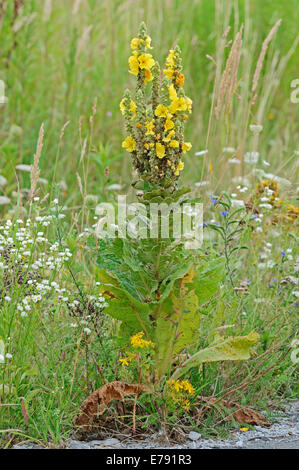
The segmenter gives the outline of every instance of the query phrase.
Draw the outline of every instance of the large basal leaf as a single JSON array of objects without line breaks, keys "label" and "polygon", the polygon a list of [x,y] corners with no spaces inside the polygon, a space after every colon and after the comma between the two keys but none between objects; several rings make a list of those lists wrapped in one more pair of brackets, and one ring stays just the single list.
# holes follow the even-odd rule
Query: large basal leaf
[{"label": "large basal leaf", "polygon": [[138,331],[144,331],[147,337],[151,337],[151,323],[149,319],[149,310],[150,312],[149,304],[141,302],[131,295],[128,291],[124,290],[119,280],[116,275],[109,274],[103,270],[99,270],[99,278],[103,286],[103,295],[106,297],[108,305],[105,309],[105,313],[124,323],[129,334],[135,333]]},{"label": "large basal leaf", "polygon": [[177,289],[175,293],[173,293],[167,303],[171,303],[171,313],[160,317],[157,321],[157,326],[155,330],[155,338],[156,354],[155,358],[157,377],[163,376],[171,364],[173,358],[185,348],[198,340],[200,320],[200,315],[198,311],[198,299],[193,290],[189,292],[185,287]]},{"label": "large basal leaf", "polygon": [[192,288],[194,288],[199,300],[199,306],[207,302],[217,293],[219,289],[219,285],[224,278],[225,273],[224,260],[221,258],[210,262],[204,267],[195,271],[193,283]]},{"label": "large basal leaf", "polygon": [[199,351],[182,364],[183,365],[174,372],[171,379],[177,379],[182,375],[188,371],[191,367],[198,366],[205,362],[210,362],[232,360],[246,360],[250,358],[250,349],[258,340],[259,336],[256,332],[252,332],[245,336],[230,337],[221,342]]}]

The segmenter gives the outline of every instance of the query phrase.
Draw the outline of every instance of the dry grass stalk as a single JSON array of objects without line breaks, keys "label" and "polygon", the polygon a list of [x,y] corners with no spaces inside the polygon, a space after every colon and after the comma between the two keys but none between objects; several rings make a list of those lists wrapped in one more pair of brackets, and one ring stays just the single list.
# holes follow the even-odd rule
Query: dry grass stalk
[{"label": "dry grass stalk", "polygon": [[29,201],[30,203],[37,193],[36,188],[40,173],[39,164],[39,162],[43,146],[44,130],[44,125],[43,122],[40,128],[39,134],[36,151],[34,158],[33,165],[31,165],[30,178],[30,179],[31,184]]},{"label": "dry grass stalk", "polygon": [[237,81],[237,74],[239,65],[242,43],[242,39],[243,25],[242,25],[239,32],[237,33],[231,48],[221,80],[217,102],[217,105],[215,109],[216,117],[218,120],[220,115],[224,102],[225,104],[225,110],[230,112],[231,108],[232,97],[234,93]]},{"label": "dry grass stalk", "polygon": [[254,93],[257,87],[260,75],[265,57],[267,50],[269,44],[276,32],[281,23],[282,19],[279,19],[271,30],[266,38],[263,43],[262,47],[257,63],[255,71],[253,78],[252,87],[252,93]]}]

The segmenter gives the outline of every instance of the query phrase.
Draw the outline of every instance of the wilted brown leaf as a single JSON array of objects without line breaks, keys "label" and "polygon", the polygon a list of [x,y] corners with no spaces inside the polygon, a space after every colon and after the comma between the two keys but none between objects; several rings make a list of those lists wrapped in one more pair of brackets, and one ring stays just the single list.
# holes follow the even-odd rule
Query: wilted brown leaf
[{"label": "wilted brown leaf", "polygon": [[83,402],[81,406],[81,412],[74,421],[75,426],[80,426],[87,430],[91,423],[93,417],[95,417],[99,414],[103,414],[108,404],[113,400],[124,401],[125,396],[148,391],[147,386],[140,384],[134,384],[118,381],[107,383],[87,397]]},{"label": "wilted brown leaf", "polygon": [[231,412],[225,419],[228,421],[233,420],[239,423],[243,423],[251,425],[267,426],[271,425],[265,416],[257,412],[252,409],[227,400],[219,400],[215,398],[201,397],[201,400],[205,402],[208,408],[210,408],[216,405],[224,408],[228,408]]}]

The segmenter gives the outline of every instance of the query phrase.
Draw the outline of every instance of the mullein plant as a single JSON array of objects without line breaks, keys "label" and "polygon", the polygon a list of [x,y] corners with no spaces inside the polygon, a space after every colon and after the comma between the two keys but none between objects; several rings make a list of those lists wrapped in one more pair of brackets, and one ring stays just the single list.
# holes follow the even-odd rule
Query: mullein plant
[{"label": "mullein plant", "polygon": [[[200,250],[186,249],[185,239],[164,238],[159,230],[156,238],[135,237],[127,238],[119,237],[102,239],[97,248],[98,275],[103,285],[103,295],[110,300],[105,312],[118,321],[118,338],[124,354],[131,360],[120,359],[124,368],[134,368],[135,355],[129,352],[131,338],[140,337],[151,345],[147,350],[149,355],[147,366],[142,369],[139,379],[158,390],[177,381],[182,375],[187,376],[191,367],[199,367],[203,362],[249,359],[251,346],[257,341],[258,334],[251,332],[247,336],[229,337],[219,337],[215,334],[208,348],[199,349],[199,343],[206,343],[205,339],[200,339],[200,323],[201,313],[206,313],[213,308],[213,303],[225,274],[223,257],[216,253],[205,257]],[[179,46],[170,51],[162,74],[151,53],[151,39],[147,34],[145,26],[142,22],[137,37],[131,41],[132,54],[129,60],[129,72],[135,76],[137,84],[134,96],[127,90],[119,106],[124,117],[127,135],[122,145],[132,156],[133,167],[139,178],[131,184],[138,190],[136,194],[139,202],[148,207],[151,202],[178,205],[188,201],[190,190],[178,186],[180,174],[184,167],[183,156],[192,146],[184,140],[184,124],[192,110],[192,100],[186,96],[183,88],[184,78]],[[148,86],[151,85],[151,93],[148,98]]]}]

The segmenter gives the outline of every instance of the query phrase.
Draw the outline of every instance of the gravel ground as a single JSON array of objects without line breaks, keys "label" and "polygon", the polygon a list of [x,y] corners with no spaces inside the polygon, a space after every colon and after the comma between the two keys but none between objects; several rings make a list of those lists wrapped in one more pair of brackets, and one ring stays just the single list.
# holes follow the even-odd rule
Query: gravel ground
[{"label": "gravel ground", "polygon": [[[299,401],[295,401],[286,407],[286,411],[282,413],[278,413],[276,418],[272,422],[272,426],[268,428],[257,426],[252,430],[245,432],[237,431],[232,433],[231,439],[223,440],[203,439],[200,434],[196,432],[190,432],[185,443],[178,445],[172,444],[166,441],[162,442],[159,434],[150,437],[142,441],[134,441],[132,440],[120,441],[114,438],[102,440],[95,440],[87,442],[70,439],[67,443],[66,449],[109,449],[172,449],[214,449],[225,448],[229,449],[233,448],[246,449],[299,449]],[[35,449],[42,447],[32,444],[23,444],[14,446],[15,449]]]}]

